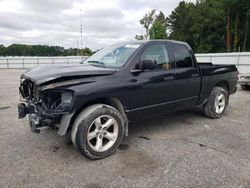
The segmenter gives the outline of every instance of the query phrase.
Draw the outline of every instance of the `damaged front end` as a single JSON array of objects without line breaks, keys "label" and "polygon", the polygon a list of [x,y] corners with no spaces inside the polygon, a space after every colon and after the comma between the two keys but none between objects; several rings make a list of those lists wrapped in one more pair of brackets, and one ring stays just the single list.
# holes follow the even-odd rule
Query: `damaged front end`
[{"label": "damaged front end", "polygon": [[[18,114],[19,118],[24,118],[27,114],[29,117],[29,122],[31,131],[35,133],[40,133],[40,128],[46,126],[55,126],[59,128],[62,126],[67,127],[70,122],[64,119],[68,119],[72,116],[71,111],[74,98],[74,92],[70,90],[66,89],[59,89],[53,88],[45,89],[41,87],[32,80],[28,78],[21,77],[19,91],[22,103],[18,104]],[[65,130],[61,130],[60,134],[62,135],[66,133]],[[61,125],[66,123],[68,125]],[[62,118],[64,120],[62,123]]]}]

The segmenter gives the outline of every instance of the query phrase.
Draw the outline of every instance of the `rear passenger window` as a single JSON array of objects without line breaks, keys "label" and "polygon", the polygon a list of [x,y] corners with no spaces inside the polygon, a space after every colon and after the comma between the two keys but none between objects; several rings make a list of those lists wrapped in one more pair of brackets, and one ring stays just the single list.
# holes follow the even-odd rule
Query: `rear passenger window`
[{"label": "rear passenger window", "polygon": [[190,54],[188,50],[185,45],[177,44],[172,44],[173,53],[176,61],[176,64],[177,68],[183,68],[190,67],[194,66],[192,64],[192,59]]}]

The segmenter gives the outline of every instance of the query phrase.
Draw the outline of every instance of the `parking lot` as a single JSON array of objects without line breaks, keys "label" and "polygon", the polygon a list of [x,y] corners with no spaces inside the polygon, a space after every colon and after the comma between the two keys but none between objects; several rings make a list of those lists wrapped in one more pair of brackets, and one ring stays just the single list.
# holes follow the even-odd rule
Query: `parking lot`
[{"label": "parking lot", "polygon": [[229,187],[250,187],[250,91],[243,91],[239,89],[230,99],[230,104],[223,118],[215,120],[204,117],[199,109],[188,110],[131,124],[129,130],[129,136],[124,138],[120,147],[115,154],[102,160],[92,161],[85,158],[71,144],[69,135],[62,137],[57,134],[56,130],[49,128],[43,129],[41,133],[37,135],[30,132],[27,120],[18,120],[16,107],[19,97],[18,93],[19,77],[23,70],[7,70],[1,69],[0,75],[0,187],[84,187],[88,188],[107,187]]}]

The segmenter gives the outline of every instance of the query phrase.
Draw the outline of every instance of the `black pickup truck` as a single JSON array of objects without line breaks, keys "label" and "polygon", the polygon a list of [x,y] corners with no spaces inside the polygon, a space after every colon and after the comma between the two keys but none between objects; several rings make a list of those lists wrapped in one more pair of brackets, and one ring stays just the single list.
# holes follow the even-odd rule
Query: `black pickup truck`
[{"label": "black pickup truck", "polygon": [[198,63],[189,45],[183,42],[164,40],[131,42],[110,46],[102,49],[79,64],[57,64],[37,67],[21,75],[20,85],[19,89],[22,103],[18,104],[19,118],[24,118],[28,113],[31,132],[40,133],[40,128],[46,126],[57,127],[59,135],[65,135],[67,131],[71,130],[71,136],[74,146],[85,156],[92,159],[97,159],[109,156],[116,151],[124,135],[128,135],[128,123],[133,121],[192,107],[199,106],[203,107],[205,115],[211,118],[220,118],[228,105],[229,95],[235,93],[238,76],[238,71],[234,65],[212,65],[212,63]]}]

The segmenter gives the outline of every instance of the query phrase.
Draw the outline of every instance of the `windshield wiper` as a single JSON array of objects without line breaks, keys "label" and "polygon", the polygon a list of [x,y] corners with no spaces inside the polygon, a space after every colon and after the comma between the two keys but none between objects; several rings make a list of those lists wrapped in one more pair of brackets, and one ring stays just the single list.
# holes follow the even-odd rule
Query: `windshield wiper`
[{"label": "windshield wiper", "polygon": [[90,61],[86,61],[90,64],[95,65],[102,65],[100,66],[105,67],[105,63],[99,61],[95,61],[94,60]]}]

